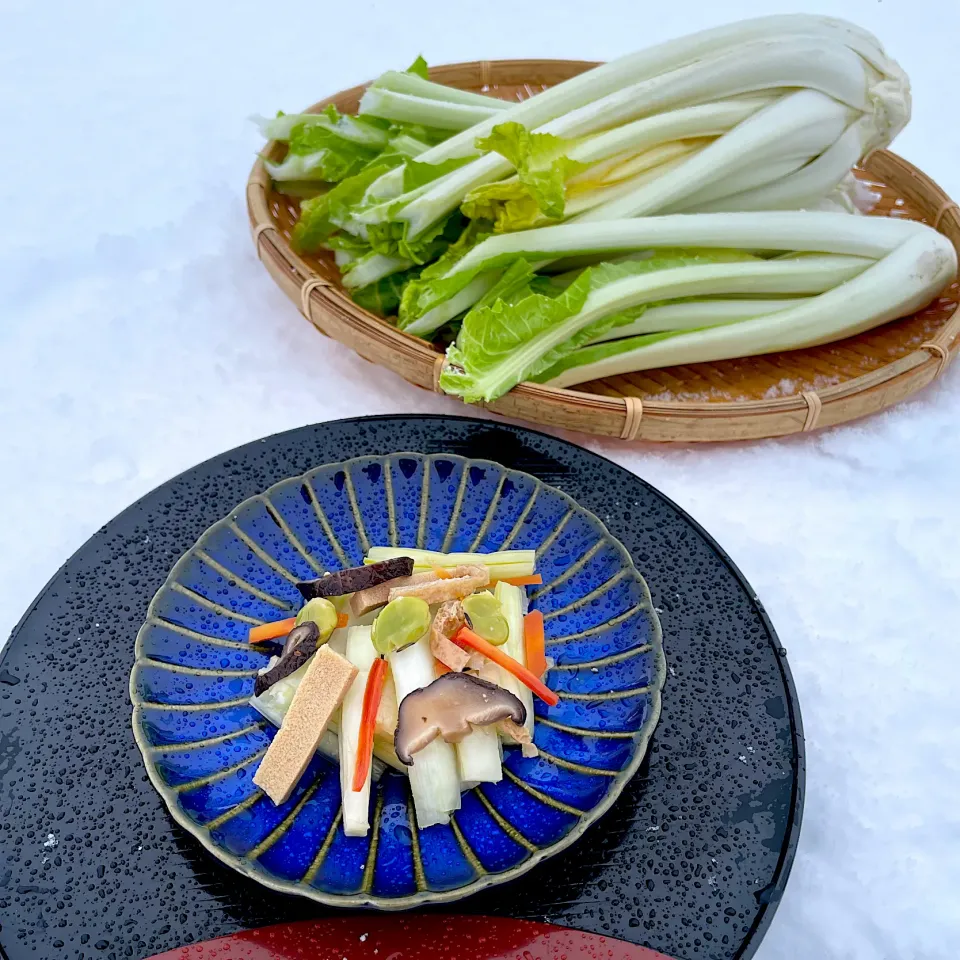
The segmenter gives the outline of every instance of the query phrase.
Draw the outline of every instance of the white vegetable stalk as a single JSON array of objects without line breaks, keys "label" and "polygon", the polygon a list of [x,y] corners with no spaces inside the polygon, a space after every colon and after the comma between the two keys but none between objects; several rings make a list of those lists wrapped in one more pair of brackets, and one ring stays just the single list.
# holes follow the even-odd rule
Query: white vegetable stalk
[{"label": "white vegetable stalk", "polygon": [[[508,639],[503,647],[504,652],[526,667],[526,658],[524,636],[524,605],[526,597],[523,588],[499,581],[495,588],[494,593],[501,606],[509,627]],[[524,705],[526,712],[526,720],[524,725],[532,737],[534,729],[534,715],[533,694],[529,688],[506,670],[499,668],[500,674],[498,684],[516,695]]]},{"label": "white vegetable stalk", "polygon": [[[568,386],[600,377],[671,365],[713,361],[733,357],[751,356],[775,351],[805,348],[851,336],[916,310],[928,303],[956,275],[957,254],[949,240],[930,228],[917,224],[918,232],[857,277],[788,310],[737,323],[673,335],[651,342],[641,339],[632,350],[630,340],[617,342],[624,350],[591,363],[577,364],[576,353],[561,364],[565,368],[549,381],[554,386]],[[869,218],[866,222],[877,222],[880,218]]]},{"label": "white vegetable stalk", "polygon": [[370,563],[401,557],[408,557],[414,560],[414,570],[422,572],[436,568],[449,569],[462,565],[479,564],[485,565],[490,573],[491,580],[506,579],[533,575],[536,558],[535,550],[512,550],[489,553],[444,553],[418,549],[374,546],[368,551],[365,562]]},{"label": "white vegetable stalk", "polygon": [[[507,111],[451,138],[424,154],[422,160],[429,163],[438,163],[453,157],[469,156],[476,152],[475,140],[487,136],[498,122],[517,122],[531,129],[538,129],[552,120],[615,92],[624,87],[708,57],[731,47],[736,49],[751,41],[782,37],[786,35],[803,36],[847,44],[875,66],[883,75],[892,75],[892,67],[877,40],[865,31],[842,21],[806,15],[764,17],[730,24],[677,39],[634,53],[584,73],[512,107]],[[501,174],[509,171],[509,164],[501,158],[483,157],[483,161],[489,164],[501,159]],[[385,175],[395,183],[402,178],[402,174],[395,172]],[[499,175],[493,172],[482,183]]]},{"label": "white vegetable stalk", "polygon": [[[508,110],[512,104],[494,97],[459,89],[424,79],[415,73],[395,71],[387,71],[374,82],[369,89],[381,89],[409,95],[452,103],[479,106],[494,110]],[[364,112],[361,101],[360,113]]]},{"label": "white vegetable stalk", "polygon": [[692,211],[694,206],[700,212],[773,210],[801,209],[812,206],[826,196],[851,175],[851,169],[865,153],[863,129],[865,117],[851,125],[837,140],[817,158],[792,174],[778,181],[763,185],[755,184],[743,192],[728,194],[715,201],[696,204],[696,197],[688,197],[681,207],[682,211]]},{"label": "white vegetable stalk", "polygon": [[485,105],[447,102],[374,87],[369,87],[361,99],[359,113],[393,121],[424,125],[440,129],[465,130],[486,119],[502,115],[504,110],[492,103]]},{"label": "white vegetable stalk", "polygon": [[373,126],[359,122],[354,118],[344,114],[334,121],[324,114],[286,114],[273,118],[254,116],[249,119],[258,126],[261,135],[267,140],[286,141],[290,140],[294,127],[303,124],[324,128],[342,138],[370,148],[381,148],[387,145],[389,138],[388,133]]},{"label": "white vegetable stalk", "polygon": [[670,303],[649,308],[636,320],[628,324],[612,328],[589,342],[596,343],[623,339],[639,335],[677,330],[695,329],[740,321],[783,311],[806,302],[805,298],[787,298],[768,300],[746,299],[727,300],[719,299]]},{"label": "white vegetable stalk", "polygon": [[[906,120],[899,106],[876,101],[880,92],[869,86],[870,75],[862,59],[846,45],[825,38],[789,37],[737,45],[731,50],[639,81],[544,125],[540,131],[567,137],[578,137],[632,120],[641,115],[759,91],[793,87],[805,92],[819,91],[831,99],[863,113],[873,110],[877,116],[877,144],[888,142]],[[399,220],[408,222],[408,236],[414,237],[458,205],[464,195],[473,188],[503,176],[511,166],[499,155],[487,155],[459,170],[396,214]],[[509,112],[498,117],[503,121],[514,119]],[[605,218],[633,215],[619,211]],[[421,158],[430,163],[430,151]]]},{"label": "white vegetable stalk", "polygon": [[[476,727],[456,746],[461,783],[461,790],[471,789],[478,784],[485,782],[496,783],[502,781],[502,753],[496,725],[491,725]],[[501,669],[490,661],[486,660],[478,676],[493,683],[501,685]]]},{"label": "white vegetable stalk", "polygon": [[369,829],[370,769],[366,771],[365,785],[361,791],[355,792],[352,788],[356,766],[364,696],[369,673],[377,654],[371,641],[371,627],[352,627],[347,632],[346,658],[358,668],[358,673],[344,698],[341,710],[339,745],[340,775],[342,802],[342,821],[345,836],[365,837]]},{"label": "white vegetable stalk", "polygon": [[889,253],[907,239],[927,229],[920,223],[892,218],[856,218],[829,213],[788,211],[756,213],[725,213],[689,215],[669,215],[622,220],[617,222],[565,224],[492,237],[468,252],[450,271],[448,276],[489,265],[493,269],[521,255],[531,260],[552,260],[575,255],[624,253],[638,250],[675,247],[794,251],[803,250],[877,258]]},{"label": "white vegetable stalk", "polygon": [[[460,779],[454,747],[439,737],[413,756],[413,764],[408,769],[418,825],[422,828],[449,822],[451,812],[460,808]],[[392,653],[388,658],[399,702],[416,689],[429,685],[435,678],[434,658],[430,650],[428,637],[424,637],[419,641],[398,652]]]},{"label": "white vegetable stalk", "polygon": [[814,90],[800,90],[763,109],[720,138],[679,169],[626,197],[598,207],[581,217],[581,221],[611,220],[648,214],[678,202],[698,190],[736,172],[744,174],[749,185],[749,176],[743,169],[746,164],[754,168],[763,160],[795,156],[799,158],[791,172],[834,142],[855,118],[848,107]]},{"label": "white vegetable stalk", "polygon": [[[249,704],[276,727],[280,727],[308,665],[304,665],[287,677],[279,681],[258,697],[251,697]],[[375,742],[373,765],[373,780],[378,780],[387,766],[391,767],[401,773],[407,774],[407,767],[400,762],[393,749]],[[339,746],[338,742],[339,722],[335,717],[330,723],[316,751],[336,762],[339,758]],[[345,638],[346,630],[336,630],[329,641],[330,647],[343,656],[346,651]]]},{"label": "white vegetable stalk", "polygon": [[394,273],[408,269],[413,263],[405,258],[393,257],[373,252],[354,260],[343,274],[343,285],[349,289],[357,289],[366,286]]}]

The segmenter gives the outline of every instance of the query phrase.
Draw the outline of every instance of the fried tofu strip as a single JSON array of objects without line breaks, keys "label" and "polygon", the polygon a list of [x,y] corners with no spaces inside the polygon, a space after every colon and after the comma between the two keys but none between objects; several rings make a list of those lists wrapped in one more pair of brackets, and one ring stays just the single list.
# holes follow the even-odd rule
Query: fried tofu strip
[{"label": "fried tofu strip", "polygon": [[357,667],[331,649],[325,644],[312,658],[280,728],[263,758],[252,780],[275,804],[280,805],[288,799],[314,754],[333,714],[341,704],[346,693],[358,673]]}]

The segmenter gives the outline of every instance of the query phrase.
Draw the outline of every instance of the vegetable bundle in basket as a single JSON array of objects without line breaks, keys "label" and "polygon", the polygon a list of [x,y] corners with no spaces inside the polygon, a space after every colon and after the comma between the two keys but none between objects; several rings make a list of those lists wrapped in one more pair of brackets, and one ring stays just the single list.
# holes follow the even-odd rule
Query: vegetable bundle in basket
[{"label": "vegetable bundle in basket", "polygon": [[467,400],[493,400],[525,378],[565,386],[616,373],[812,346],[861,332],[925,305],[952,279],[957,257],[948,240],[919,223],[860,215],[853,166],[871,151],[888,145],[910,117],[908,78],[871,35],[846,22],[811,16],[777,16],[739,23],[677,40],[604,64],[517,104],[429,82],[422,59],[405,73],[388,72],[368,87],[356,118],[336,113],[283,115],[261,124],[266,137],[288,142],[286,158],[266,166],[279,189],[304,197],[292,241],[303,252],[331,249],[356,302],[395,321],[402,330],[429,339],[453,339],[440,386]]}]

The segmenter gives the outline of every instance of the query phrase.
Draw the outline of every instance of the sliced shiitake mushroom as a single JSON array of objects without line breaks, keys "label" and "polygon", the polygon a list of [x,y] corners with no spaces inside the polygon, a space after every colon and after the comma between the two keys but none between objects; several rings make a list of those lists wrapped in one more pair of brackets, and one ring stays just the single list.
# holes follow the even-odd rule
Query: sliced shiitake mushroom
[{"label": "sliced shiitake mushroom", "polygon": [[294,627],[285,640],[282,654],[278,662],[255,678],[254,695],[259,696],[279,681],[290,675],[302,666],[317,650],[321,644],[319,627],[311,620]]},{"label": "sliced shiitake mushroom", "polygon": [[457,743],[469,734],[474,726],[486,726],[508,718],[521,725],[526,721],[526,710],[522,703],[514,694],[495,684],[470,674],[451,672],[440,677],[427,686],[413,691],[404,698],[399,707],[398,723],[394,739],[397,756],[406,766],[414,763],[413,756],[439,736],[448,742]]},{"label": "sliced shiitake mushroom", "polygon": [[414,563],[413,559],[408,557],[400,557],[330,573],[315,580],[300,582],[296,585],[305,601],[318,597],[330,597],[346,595],[370,588],[390,580],[409,576],[413,573]]}]

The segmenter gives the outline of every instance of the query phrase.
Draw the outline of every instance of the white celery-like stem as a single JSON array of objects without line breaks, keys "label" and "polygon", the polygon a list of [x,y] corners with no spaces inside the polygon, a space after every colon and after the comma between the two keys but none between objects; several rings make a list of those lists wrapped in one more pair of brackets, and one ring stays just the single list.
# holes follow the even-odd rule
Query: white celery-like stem
[{"label": "white celery-like stem", "polygon": [[377,655],[371,640],[371,628],[366,626],[351,627],[347,632],[346,658],[358,668],[358,673],[344,698],[341,710],[339,749],[343,828],[346,836],[365,836],[369,829],[369,800],[371,776],[368,766],[364,787],[361,791],[353,791],[353,781],[356,769],[364,695],[370,670]]},{"label": "white celery-like stem", "polygon": [[392,274],[406,269],[412,266],[412,261],[402,258],[376,253],[370,253],[354,261],[348,270],[343,273],[343,285],[349,289],[358,289]]},{"label": "white celery-like stem", "polygon": [[463,565],[482,564],[488,568],[491,580],[506,579],[532,575],[534,571],[536,555],[534,550],[511,550],[488,553],[444,553],[419,549],[375,546],[367,552],[366,561],[370,563],[401,557],[408,557],[414,560],[414,571],[427,571],[435,568],[448,569]]},{"label": "white celery-like stem", "polygon": [[426,98],[370,86],[360,100],[359,114],[373,116],[392,121],[424,125],[440,129],[464,130],[487,118],[501,115],[503,111],[496,106],[459,103]]},{"label": "white celery-like stem", "polygon": [[[408,769],[418,825],[422,828],[449,822],[451,812],[460,808],[460,781],[454,746],[438,738],[413,756],[413,763]],[[429,639],[426,637],[400,651],[390,654],[388,658],[396,689],[398,702],[402,705],[403,699],[415,690],[428,685],[435,679],[434,659],[429,646]]]},{"label": "white celery-like stem", "polygon": [[804,298],[786,298],[770,300],[745,299],[686,301],[665,304],[648,308],[638,319],[627,324],[615,327],[594,338],[590,343],[598,343],[658,332],[699,328],[733,322],[783,311],[804,302]]},{"label": "white celery-like stem", "polygon": [[494,268],[505,264],[518,255],[541,260],[553,260],[573,255],[627,252],[659,247],[703,247],[751,250],[812,251],[878,258],[890,252],[906,239],[923,230],[923,225],[910,221],[891,218],[857,218],[831,213],[787,211],[748,213],[676,214],[597,223],[571,223],[491,237],[467,253],[450,271],[449,275],[482,267],[488,263]]},{"label": "white celery-like stem", "polygon": [[617,342],[624,348],[593,363],[576,365],[576,354],[570,359],[574,362],[548,382],[555,386],[569,386],[596,378],[683,363],[708,362],[733,357],[751,356],[775,351],[805,348],[851,336],[919,309],[937,295],[956,274],[957,254],[949,240],[926,226],[919,232],[858,276],[788,310],[740,322],[687,333],[674,334],[652,342],[641,337],[634,349],[628,341]]},{"label": "white celery-like stem", "polygon": [[396,71],[387,71],[371,84],[371,88],[378,88],[419,97],[454,103],[479,106],[494,110],[508,110],[512,103],[494,97],[468,91],[427,80],[413,73]]},{"label": "white celery-like stem", "polygon": [[[525,596],[523,588],[500,581],[495,588],[495,596],[500,602],[509,627],[508,638],[503,648],[509,656],[526,666],[526,658],[524,636],[524,606]],[[532,738],[534,727],[534,712],[533,695],[528,687],[507,671],[500,668],[499,685],[515,694],[524,706],[526,713],[525,726]]]}]

